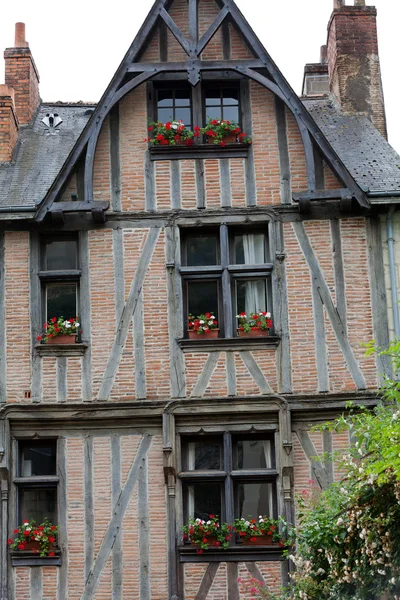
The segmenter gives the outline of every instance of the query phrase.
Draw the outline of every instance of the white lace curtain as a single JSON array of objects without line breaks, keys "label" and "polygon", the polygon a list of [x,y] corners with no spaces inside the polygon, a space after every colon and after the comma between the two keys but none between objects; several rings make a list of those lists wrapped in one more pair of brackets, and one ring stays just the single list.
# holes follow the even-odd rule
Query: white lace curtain
[{"label": "white lace curtain", "polygon": [[[246,281],[245,298],[245,310],[247,314],[267,310],[266,303],[266,295],[265,280]],[[254,264],[261,264],[265,262],[265,238],[263,234],[244,234],[243,238],[244,256],[246,265]]]}]

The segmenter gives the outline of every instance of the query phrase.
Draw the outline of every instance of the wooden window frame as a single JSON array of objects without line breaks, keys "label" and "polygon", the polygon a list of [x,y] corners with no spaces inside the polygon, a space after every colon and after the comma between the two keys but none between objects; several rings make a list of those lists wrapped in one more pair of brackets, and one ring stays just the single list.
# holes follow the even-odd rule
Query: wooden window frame
[{"label": "wooden window frame", "polygon": [[[20,495],[22,490],[39,488],[56,490],[56,505],[57,525],[62,521],[60,513],[59,487],[60,481],[58,474],[59,470],[58,459],[58,438],[50,437],[52,438],[40,438],[40,440],[34,440],[26,438],[22,438],[15,440],[15,452],[14,450],[15,463],[13,467],[13,479],[15,508],[15,512],[13,511],[16,521],[10,523],[10,528],[13,529],[22,524],[23,515],[20,514]],[[54,475],[27,476],[21,476],[22,450],[24,445],[35,443],[35,441],[42,443],[50,442],[54,443],[55,449],[56,467]],[[11,563],[13,567],[20,566],[36,567],[39,566],[61,566],[62,559],[60,548],[56,548],[53,556],[40,557],[31,551],[11,551]]]},{"label": "wooden window frame", "polygon": [[[47,284],[52,283],[57,284],[72,283],[76,283],[76,309],[77,307],[76,317],[80,313],[80,282],[82,271],[80,268],[79,236],[71,234],[57,234],[57,236],[47,235],[42,237],[40,243],[40,269],[38,274],[41,285],[41,320],[44,324],[50,318],[57,315],[47,315]],[[76,244],[76,250],[77,262],[76,269],[54,270],[48,270],[46,267],[46,244],[52,241],[74,241]]]},{"label": "wooden window frame", "polygon": [[[234,144],[229,144],[225,147],[213,144],[204,143],[203,136],[195,138],[192,146],[157,146],[149,144],[150,160],[173,160],[215,158],[247,158],[249,154],[249,146],[238,143]],[[217,83],[212,80],[203,79],[201,83],[191,90],[191,104],[192,126],[204,127],[206,123],[206,113],[204,89],[214,86],[222,89],[237,87],[239,99],[239,125],[241,126],[245,119],[243,108],[245,104],[246,88],[242,83],[244,79],[237,78],[223,80]],[[171,78],[147,82],[147,115],[149,121],[156,121],[157,115],[157,89],[179,87],[188,85],[183,80]],[[251,116],[246,114],[246,119],[251,122]]]},{"label": "wooden window frame", "polygon": [[[221,522],[232,524],[235,518],[236,493],[235,489],[237,483],[274,483],[273,500],[273,519],[278,517],[278,471],[277,466],[275,430],[256,433],[241,433],[234,431],[228,431],[202,436],[187,434],[180,434],[180,444],[181,450],[180,465],[187,465],[188,444],[195,441],[218,440],[221,448],[221,470],[195,470],[178,472],[178,477],[181,483],[183,500],[182,509],[183,522],[187,524],[189,517],[189,508],[186,489],[188,485],[198,483],[215,483],[220,482],[222,486],[221,497],[221,514],[219,515]],[[234,469],[234,453],[237,441],[252,439],[257,440],[271,440],[272,463],[273,469]],[[233,536],[230,542],[230,549],[238,546],[239,537]]]},{"label": "wooden window frame", "polygon": [[[234,264],[234,257],[233,238],[236,233],[241,233],[261,232],[265,234],[265,243],[266,259],[272,256],[272,250],[270,244],[271,234],[269,221],[267,223],[247,226],[220,224],[217,239],[219,243],[219,250],[217,254],[220,264],[204,266],[192,266],[182,265],[180,269],[184,302],[183,328],[186,339],[187,333],[187,315],[189,314],[187,286],[187,282],[195,280],[212,281],[216,280],[219,284],[219,296],[218,317],[220,328],[220,339],[226,340],[237,339],[236,316],[236,303],[235,284],[240,278],[267,280],[267,299],[268,307],[272,307],[272,280],[273,266],[271,262],[253,265],[242,265]],[[201,230],[184,228],[182,232],[181,253],[184,259],[186,256],[186,240],[190,232]],[[210,228],[204,226],[203,231],[215,231],[216,227]],[[196,343],[197,339],[190,341]],[[274,331],[272,331],[272,337],[274,337]],[[199,338],[199,342],[205,341]]]}]

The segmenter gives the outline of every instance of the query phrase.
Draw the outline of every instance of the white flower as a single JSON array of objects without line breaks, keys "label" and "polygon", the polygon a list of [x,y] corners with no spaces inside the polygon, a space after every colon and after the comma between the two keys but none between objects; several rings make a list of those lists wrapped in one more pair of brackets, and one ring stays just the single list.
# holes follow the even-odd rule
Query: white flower
[{"label": "white flower", "polygon": [[71,325],[68,321],[64,321],[63,323],[64,327],[68,329],[69,327],[70,329]]},{"label": "white flower", "polygon": [[266,313],[266,318],[269,319],[271,318],[271,313],[269,312]]},{"label": "white flower", "polygon": [[206,524],[208,525],[212,524],[211,523],[210,519],[209,522],[208,520]]},{"label": "white flower", "polygon": [[339,526],[343,524],[344,522],[344,520],[340,517],[337,521],[337,525]]},{"label": "white flower", "polygon": [[210,318],[211,320],[215,320],[215,316],[213,314]]},{"label": "white flower", "polygon": [[174,124],[171,125],[171,128],[175,130],[178,129],[178,125],[174,123]]},{"label": "white flower", "polygon": [[210,326],[213,325],[213,320],[209,320],[211,321],[208,321],[208,325]]},{"label": "white flower", "polygon": [[245,525],[247,528],[250,524],[250,522],[249,521],[245,521]]},{"label": "white flower", "polygon": [[199,322],[201,325],[204,324],[204,320],[200,320]]},{"label": "white flower", "polygon": [[79,327],[80,325],[80,323],[76,322],[75,325],[75,327]]}]

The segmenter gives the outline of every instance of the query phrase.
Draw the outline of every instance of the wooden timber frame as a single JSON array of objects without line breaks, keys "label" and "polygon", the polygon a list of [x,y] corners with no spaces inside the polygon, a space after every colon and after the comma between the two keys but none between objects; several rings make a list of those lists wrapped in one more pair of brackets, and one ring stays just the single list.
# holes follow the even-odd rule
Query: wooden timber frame
[{"label": "wooden timber frame", "polygon": [[[255,561],[270,560],[281,562],[283,576],[288,567],[279,552],[257,553],[235,549],[227,552],[198,557],[180,545],[182,498],[179,476],[180,462],[180,437],[182,433],[198,434],[224,432],[231,427],[238,432],[238,424],[243,431],[275,431],[278,466],[278,500],[280,513],[293,523],[293,461],[292,436],[296,435],[310,463],[311,473],[322,489],[332,481],[332,464],[326,457],[320,457],[308,433],[310,425],[325,422],[346,409],[348,400],[353,399],[373,407],[377,402],[376,393],[332,394],[329,399],[319,399],[312,395],[281,395],[273,394],[243,399],[222,398],[184,399],[122,403],[117,406],[109,404],[62,404],[10,405],[2,407],[0,418],[0,468],[3,529],[3,550],[0,555],[1,577],[0,598],[9,599],[8,588],[15,576],[8,559],[7,542],[8,529],[14,527],[16,502],[14,485],[10,484],[15,473],[16,455],[16,440],[46,437],[58,438],[59,467],[60,483],[65,479],[65,439],[78,434],[83,436],[85,445],[85,477],[88,483],[91,477],[92,446],[95,436],[112,435],[112,443],[117,446],[115,436],[135,433],[142,436],[141,444],[131,466],[127,484],[120,490],[120,477],[115,477],[115,510],[107,528],[100,550],[94,562],[87,562],[85,591],[81,599],[92,598],[105,564],[113,548],[118,547],[121,522],[134,486],[140,484],[139,469],[145,458],[153,435],[162,432],[165,482],[167,487],[168,549],[168,600],[179,600],[183,598],[182,578],[184,562],[209,562],[211,566],[207,570],[210,586],[206,576],[198,591],[198,598],[207,598],[199,593],[210,587],[217,571],[219,562],[227,562],[231,578],[229,598],[238,598],[237,577],[233,577],[239,562],[244,563],[252,576],[262,580]],[[68,545],[63,536],[66,530],[66,489],[60,487],[62,565],[60,569],[60,586],[65,581]],[[42,577],[39,568],[31,580],[31,593],[41,586]],[[92,539],[89,535],[85,537],[85,556],[92,556]],[[323,452],[329,452],[332,445],[331,433],[324,436]],[[86,528],[89,534],[92,510],[89,506]],[[45,561],[35,566],[47,566]],[[61,586],[59,598],[64,598]]]},{"label": "wooden timber frame", "polygon": [[[36,221],[42,221],[48,212],[62,211],[62,206],[56,206],[69,177],[78,164],[84,164],[82,208],[77,206],[77,210],[87,210],[93,206],[93,219],[103,221],[105,207],[96,210],[97,203],[93,201],[93,178],[95,153],[102,125],[109,114],[127,94],[146,82],[167,73],[173,78],[186,74],[189,83],[196,89],[204,73],[224,70],[256,82],[273,93],[288,109],[293,115],[301,133],[306,161],[308,189],[299,201],[300,208],[306,211],[310,209],[310,201],[320,199],[316,189],[317,175],[314,148],[319,148],[330,167],[342,183],[345,192],[342,199],[343,207],[350,209],[353,197],[362,208],[369,208],[369,204],[363,191],[356,183],[325,137],[285,79],[241,13],[233,0],[217,0],[221,12],[200,39],[198,27],[198,0],[188,0],[189,28],[189,38],[185,37],[168,12],[172,0],[156,0],[149,14],[82,133],[36,214]],[[228,22],[238,29],[255,57],[251,60],[239,60],[205,61],[201,59],[201,53],[218,30],[222,28],[223,36]],[[163,32],[169,29],[186,54],[187,60],[180,62],[168,62],[142,63],[137,61],[151,34],[161,23]],[[168,55],[166,44],[162,43],[162,59]],[[229,51],[224,43],[224,56],[229,56]]]}]

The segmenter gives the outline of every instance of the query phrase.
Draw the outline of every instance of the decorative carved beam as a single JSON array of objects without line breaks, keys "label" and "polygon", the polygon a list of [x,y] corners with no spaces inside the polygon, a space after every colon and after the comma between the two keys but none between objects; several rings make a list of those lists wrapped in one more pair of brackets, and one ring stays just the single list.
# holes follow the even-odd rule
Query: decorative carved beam
[{"label": "decorative carved beam", "polygon": [[228,8],[224,7],[220,12],[217,17],[207,30],[199,41],[197,45],[196,51],[196,55],[199,56],[204,49],[221,26],[227,16],[228,16],[229,12]]},{"label": "decorative carved beam", "polygon": [[176,39],[188,56],[191,56],[190,47],[185,37],[182,32],[176,24],[175,22],[166,10],[163,7],[160,12],[161,17],[169,29]]}]

